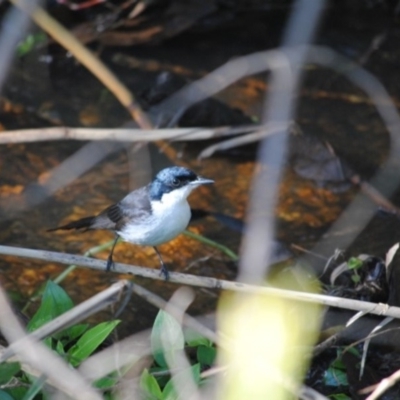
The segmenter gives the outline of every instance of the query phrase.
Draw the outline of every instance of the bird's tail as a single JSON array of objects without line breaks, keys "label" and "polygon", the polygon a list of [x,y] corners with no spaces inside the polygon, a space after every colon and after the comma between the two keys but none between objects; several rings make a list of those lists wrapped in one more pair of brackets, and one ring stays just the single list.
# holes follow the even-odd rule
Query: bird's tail
[{"label": "bird's tail", "polygon": [[69,223],[55,228],[48,229],[47,231],[50,232],[58,230],[82,229],[86,230],[90,229],[93,225],[95,218],[95,216],[89,216],[91,217],[86,217]]}]

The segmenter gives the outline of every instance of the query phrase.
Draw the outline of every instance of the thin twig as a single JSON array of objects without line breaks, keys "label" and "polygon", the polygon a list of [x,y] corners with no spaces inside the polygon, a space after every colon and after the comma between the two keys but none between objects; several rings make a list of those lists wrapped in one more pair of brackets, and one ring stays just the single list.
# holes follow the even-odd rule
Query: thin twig
[{"label": "thin twig", "polygon": [[[285,290],[276,288],[251,285],[238,282],[233,282],[210,277],[201,277],[193,275],[174,272],[170,272],[169,282],[193,286],[224,290],[274,295],[305,302],[316,303],[324,305],[369,313],[382,316],[389,316],[400,319],[400,308],[380,303],[373,303],[318,294]],[[65,264],[75,264],[96,270],[105,271],[107,263],[106,261],[70,254],[0,245],[0,254],[20,257],[37,259]],[[114,264],[113,272],[117,273],[130,274],[147,278],[159,280],[165,280],[159,275],[159,270],[142,267],[123,264],[119,263]]]},{"label": "thin twig", "polygon": [[374,385],[375,389],[373,391],[366,399],[367,400],[375,400],[379,398],[383,393],[396,384],[396,382],[400,380],[400,370],[398,370],[388,377],[381,380],[378,385]]},{"label": "thin twig", "polygon": [[56,127],[33,129],[27,129],[7,131],[2,131],[0,135],[0,144],[37,142],[59,140],[106,141],[104,140],[127,142],[147,142],[167,139],[173,141],[188,141],[205,140],[232,135],[236,135],[263,128],[260,126],[255,126],[251,127],[247,126],[242,128],[227,127],[223,127],[211,129],[201,128],[152,129],[120,128],[86,128]]}]

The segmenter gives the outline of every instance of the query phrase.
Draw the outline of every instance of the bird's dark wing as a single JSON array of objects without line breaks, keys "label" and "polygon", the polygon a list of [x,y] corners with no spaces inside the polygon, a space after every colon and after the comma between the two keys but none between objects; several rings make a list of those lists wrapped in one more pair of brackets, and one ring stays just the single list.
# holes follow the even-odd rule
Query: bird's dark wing
[{"label": "bird's dark wing", "polygon": [[151,213],[151,206],[147,188],[143,187],[132,192],[119,202],[108,207],[96,216],[87,217],[56,228],[51,229],[48,231],[54,231],[60,229],[66,230],[71,229],[83,229],[87,230],[92,229],[121,230],[128,221],[132,223],[139,223],[147,216]]},{"label": "bird's dark wing", "polygon": [[132,192],[119,202],[107,208],[96,217],[91,227],[93,229],[98,229],[121,230],[128,222],[133,223],[139,223],[147,216],[151,213],[151,205],[147,190],[145,187],[136,190]]}]

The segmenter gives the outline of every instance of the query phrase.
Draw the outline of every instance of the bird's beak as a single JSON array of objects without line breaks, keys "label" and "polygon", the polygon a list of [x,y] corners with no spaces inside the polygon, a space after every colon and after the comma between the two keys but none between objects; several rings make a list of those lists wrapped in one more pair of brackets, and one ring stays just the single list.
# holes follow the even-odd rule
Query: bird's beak
[{"label": "bird's beak", "polygon": [[193,185],[197,186],[205,184],[210,184],[214,183],[214,180],[209,179],[198,176],[196,180],[191,182],[190,184]]}]

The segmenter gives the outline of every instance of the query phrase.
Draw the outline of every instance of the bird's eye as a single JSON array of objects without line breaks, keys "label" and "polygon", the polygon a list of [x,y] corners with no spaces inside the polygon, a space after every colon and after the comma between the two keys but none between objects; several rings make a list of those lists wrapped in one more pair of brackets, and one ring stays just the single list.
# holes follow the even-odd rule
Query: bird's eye
[{"label": "bird's eye", "polygon": [[177,186],[179,186],[180,181],[176,178],[175,177],[172,181],[172,185],[176,187]]}]

